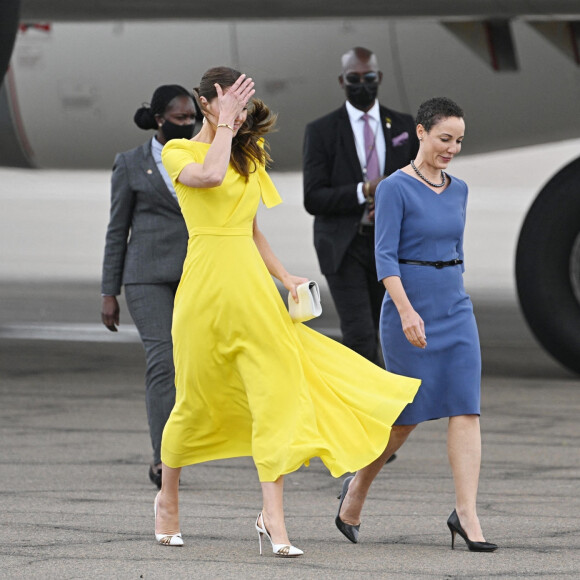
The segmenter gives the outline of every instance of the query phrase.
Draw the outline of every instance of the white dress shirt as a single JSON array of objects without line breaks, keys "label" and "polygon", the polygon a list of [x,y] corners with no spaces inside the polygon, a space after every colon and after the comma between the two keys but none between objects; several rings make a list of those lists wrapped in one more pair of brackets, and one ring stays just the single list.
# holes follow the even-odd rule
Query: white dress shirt
[{"label": "white dress shirt", "polygon": [[[364,138],[364,123],[363,116],[366,114],[370,117],[369,124],[375,136],[375,147],[378,157],[380,174],[384,175],[386,148],[383,129],[380,114],[380,110],[378,100],[377,99],[371,109],[366,113],[354,107],[350,102],[346,101],[346,107],[353,133],[358,157],[361,165],[361,169],[366,166],[366,156]],[[366,200],[363,191],[363,182],[357,184],[357,196],[360,204],[364,204]]]}]

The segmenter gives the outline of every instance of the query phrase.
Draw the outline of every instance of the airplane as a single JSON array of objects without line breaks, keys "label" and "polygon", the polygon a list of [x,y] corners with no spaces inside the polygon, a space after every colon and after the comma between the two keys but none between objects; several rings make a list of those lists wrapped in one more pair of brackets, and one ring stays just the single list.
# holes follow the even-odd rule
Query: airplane
[{"label": "airplane", "polygon": [[[422,99],[443,94],[459,102],[467,113],[469,154],[559,141],[580,136],[580,2],[576,0],[470,0],[455,2],[361,0],[357,2],[286,0],[215,0],[204,4],[184,0],[82,3],[71,0],[3,0],[0,12],[0,76],[13,55],[0,95],[0,166],[63,168],[110,167],[115,152],[133,147],[144,135],[129,121],[133,112],[157,85],[172,81],[192,88],[206,68],[224,63],[254,76],[258,93],[279,115],[279,131],[270,138],[275,170],[300,170],[304,124],[341,105],[343,95],[337,89],[338,57],[355,44],[375,50],[384,76],[380,91],[381,101],[398,110],[413,113]],[[571,370],[580,372],[580,157],[563,167],[553,167],[553,177],[542,186],[523,223],[516,252],[515,273],[520,306],[533,333],[548,352]],[[490,185],[495,177],[490,167]]]}]

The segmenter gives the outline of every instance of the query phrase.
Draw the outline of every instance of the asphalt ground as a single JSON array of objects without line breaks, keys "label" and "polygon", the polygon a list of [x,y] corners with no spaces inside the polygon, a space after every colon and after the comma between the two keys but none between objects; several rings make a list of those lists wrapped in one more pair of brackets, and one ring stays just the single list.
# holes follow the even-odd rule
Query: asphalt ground
[{"label": "asphalt ground", "polygon": [[[494,554],[469,553],[461,538],[452,552],[446,520],[454,505],[453,485],[445,448],[446,420],[422,424],[374,484],[363,514],[360,544],[352,545],[333,526],[341,482],[332,478],[318,460],[286,478],[287,524],[292,541],[306,553],[293,561],[259,554],[254,522],[261,505],[260,487],[250,458],[227,460],[184,468],[181,486],[181,526],[185,541],[184,548],[161,547],[154,542],[153,501],[156,491],[146,475],[150,451],[144,404],[142,347],[128,325],[117,336],[98,326],[98,283],[0,283],[0,430],[2,443],[0,455],[0,578],[470,578],[580,578],[579,440],[580,380],[561,367],[535,344],[513,300],[473,296],[480,327],[484,365],[482,421],[484,451],[478,510],[487,539],[501,545]],[[337,334],[336,316],[328,305],[317,325],[331,335]],[[54,328],[50,339],[40,339],[42,326]]]},{"label": "asphalt ground", "polygon": [[[465,278],[478,318],[483,354],[482,421],[484,451],[478,508],[487,539],[501,545],[496,554],[469,553],[460,539],[452,552],[446,520],[455,503],[445,445],[446,421],[422,424],[374,484],[364,512],[359,545],[348,543],[333,525],[341,482],[332,478],[318,461],[286,478],[287,524],[291,539],[306,555],[292,561],[259,554],[254,522],[261,505],[259,483],[250,458],[222,461],[183,469],[180,523],[186,544],[183,548],[161,547],[154,541],[153,502],[156,490],[147,477],[150,448],[144,401],[144,360],[142,348],[122,301],[120,333],[108,333],[100,323],[99,274],[109,201],[109,171],[35,171],[0,169],[0,578],[152,578],[252,578],[556,578],[580,578],[580,455],[579,451],[580,381],[537,346],[517,308],[513,278],[513,259],[519,226],[537,191],[557,167],[576,157],[580,140],[455,160],[453,172],[471,185],[465,248],[468,261]],[[303,211],[300,174],[273,174],[286,204],[260,215],[260,224],[288,270],[320,281],[324,315],[312,325],[338,339],[338,323],[312,248],[311,218]]]}]

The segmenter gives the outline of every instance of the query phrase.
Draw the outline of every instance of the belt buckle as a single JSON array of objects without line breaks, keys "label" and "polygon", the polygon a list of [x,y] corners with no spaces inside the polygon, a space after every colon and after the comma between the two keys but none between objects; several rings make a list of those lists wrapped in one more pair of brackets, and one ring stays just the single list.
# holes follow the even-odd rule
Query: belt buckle
[{"label": "belt buckle", "polygon": [[442,269],[444,266],[444,262],[442,261],[436,261],[434,264],[436,269]]}]

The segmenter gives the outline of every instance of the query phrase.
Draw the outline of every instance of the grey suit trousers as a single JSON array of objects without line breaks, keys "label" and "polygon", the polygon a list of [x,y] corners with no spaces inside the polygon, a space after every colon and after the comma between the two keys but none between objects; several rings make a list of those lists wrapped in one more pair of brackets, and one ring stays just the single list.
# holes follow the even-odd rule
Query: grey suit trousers
[{"label": "grey suit trousers", "polygon": [[158,465],[161,461],[161,440],[164,427],[173,408],[175,400],[175,375],[173,357],[173,349],[171,331],[174,299],[178,281],[170,283],[142,284],[125,284],[125,296],[129,311],[139,333],[146,354],[146,406],[153,452],[153,462]]}]

